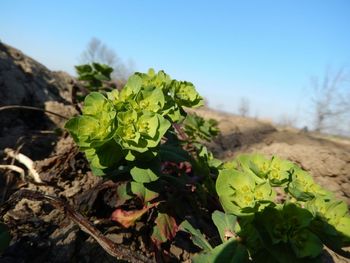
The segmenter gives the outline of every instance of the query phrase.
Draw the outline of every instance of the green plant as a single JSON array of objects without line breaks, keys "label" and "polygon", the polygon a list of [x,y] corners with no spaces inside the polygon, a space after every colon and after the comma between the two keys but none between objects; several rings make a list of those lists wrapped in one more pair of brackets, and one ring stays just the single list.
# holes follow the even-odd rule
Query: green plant
[{"label": "green plant", "polygon": [[[220,170],[216,183],[216,189],[221,203],[226,214],[221,217],[237,216],[230,219],[220,221],[231,222],[224,227],[214,221],[217,226],[223,243],[212,250],[204,250],[203,254],[199,256],[201,262],[216,262],[214,258],[226,255],[227,251],[228,240],[232,240],[235,251],[239,248],[238,255],[247,255],[242,251],[246,251],[250,258],[254,262],[321,262],[321,254],[324,244],[335,252],[342,253],[342,247],[350,246],[350,218],[347,206],[344,202],[335,200],[332,194],[316,184],[308,173],[293,163],[275,157],[269,158],[259,155],[241,155],[231,162],[224,164]],[[226,230],[231,236],[227,241],[222,238]],[[244,262],[249,260],[247,256],[236,261],[228,262]],[[278,198],[276,188],[282,196]]]},{"label": "green plant", "polygon": [[183,123],[183,127],[184,131],[188,137],[188,139],[192,142],[198,142],[198,140],[201,140],[210,141],[211,139],[219,134],[219,130],[217,126],[217,124],[218,124],[216,120],[212,119],[207,120],[195,114],[188,114],[185,119]]},{"label": "green plant", "polygon": [[196,229],[186,220],[180,225],[180,229],[190,234],[192,239],[193,243],[202,249],[202,253],[195,256],[192,260],[194,263],[211,262],[249,262],[247,250],[243,244],[237,241],[235,234],[237,230],[237,217],[231,214],[226,214],[220,211],[214,211],[212,215],[212,220],[216,227],[222,243],[218,245],[213,248],[211,244],[207,240],[205,236],[197,229]]},{"label": "green plant", "polygon": [[89,64],[85,64],[81,65],[75,67],[77,75],[78,75],[77,79],[82,83],[82,85],[74,86],[72,92],[73,100],[75,103],[84,101],[87,94],[94,91],[111,91],[116,89],[116,83],[112,82],[111,74],[114,70],[109,66],[104,64],[94,63]]},{"label": "green plant", "polygon": [[[183,127],[183,121],[188,122],[189,115],[185,112],[184,107],[193,108],[203,105],[203,100],[190,82],[173,80],[161,70],[157,74],[151,69],[148,74],[138,73],[131,76],[122,90],[92,92],[85,97],[82,115],[73,118],[64,125],[89,161],[93,173],[98,176],[108,176],[120,182],[117,192],[119,204],[112,215],[112,219],[125,227],[130,227],[146,213],[156,210],[153,220],[154,224],[151,238],[155,245],[159,247],[163,243],[173,238],[178,230],[178,225],[188,211],[197,211],[199,216],[204,213],[199,208],[199,203],[206,203],[209,196],[215,194],[215,185],[211,177],[221,163],[213,157],[203,145],[193,144],[187,139],[194,134],[179,127]],[[207,125],[202,130],[208,140],[215,135],[214,121],[209,126],[205,120],[198,125]],[[182,200],[184,205],[179,205],[179,195]]]},{"label": "green plant", "polygon": [[162,146],[161,140],[170,128],[172,123],[179,123],[185,118],[186,114],[183,107],[197,107],[203,105],[203,100],[196,91],[192,83],[173,80],[162,71],[156,74],[152,69],[148,74],[137,73],[130,77],[124,88],[120,92],[116,89],[105,94],[92,92],[85,98],[84,103],[83,114],[68,121],[65,126],[69,131],[80,148],[86,155],[96,175],[103,175],[105,169],[114,169],[124,161],[132,162],[136,160],[149,159],[156,157]]},{"label": "green plant", "polygon": [[[173,80],[161,70],[157,74],[151,69],[147,74],[137,73],[130,77],[123,89],[93,91],[85,97],[82,115],[73,118],[67,122],[65,126],[89,161],[93,173],[98,176],[105,176],[119,182],[117,190],[118,202],[111,219],[128,228],[147,213],[152,243],[159,248],[173,239],[180,230],[190,233],[194,244],[204,251],[193,258],[193,262],[240,262],[257,261],[262,257],[264,262],[318,262],[324,244],[337,252],[342,253],[341,247],[349,244],[350,231],[349,224],[350,219],[346,205],[334,199],[331,193],[318,186],[309,174],[291,162],[274,157],[268,158],[258,155],[242,155],[230,162],[222,163],[202,144],[203,140],[210,141],[219,132],[215,121],[187,114],[184,108],[195,108],[203,105],[203,100],[190,82]],[[200,230],[193,227],[199,221],[205,221],[216,226],[219,239],[213,239],[208,231],[210,227],[204,231],[211,239],[207,240]],[[190,217],[191,224],[186,219]]]},{"label": "green plant", "polygon": [[84,87],[91,91],[96,91],[104,89],[110,90],[114,87],[109,87],[109,86],[111,79],[111,74],[113,70],[110,66],[102,64],[94,63],[90,63],[92,64],[87,64],[76,66],[76,71],[78,75],[78,80],[82,81],[85,83]]}]

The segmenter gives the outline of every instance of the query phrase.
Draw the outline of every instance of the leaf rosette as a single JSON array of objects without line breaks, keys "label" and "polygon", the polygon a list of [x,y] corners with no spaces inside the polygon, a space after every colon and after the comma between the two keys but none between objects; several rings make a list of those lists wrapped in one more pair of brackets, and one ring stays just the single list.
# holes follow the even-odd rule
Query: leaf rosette
[{"label": "leaf rosette", "polygon": [[220,170],[216,183],[216,189],[225,212],[232,213],[236,215],[244,215],[251,214],[260,210],[269,205],[276,197],[276,193],[267,182],[257,182],[251,174],[232,169]]},{"label": "leaf rosette", "polygon": [[193,108],[201,106],[203,106],[203,99],[198,93],[195,88],[193,84],[189,82],[173,82],[174,88],[173,87],[174,92],[174,98],[176,103],[181,106],[189,107]]},{"label": "leaf rosette", "polygon": [[242,170],[250,173],[255,176],[257,181],[263,182],[268,180],[272,187],[282,187],[287,185],[290,179],[290,177],[293,171],[293,163],[286,160],[282,160],[274,156],[270,159],[258,154],[254,154],[252,155],[241,155],[237,157],[237,163],[238,167]]},{"label": "leaf rosette", "polygon": [[328,191],[324,189],[319,185],[315,183],[311,175],[307,172],[296,166],[293,167],[292,179],[288,186],[287,191],[295,198],[299,201],[307,201],[313,199],[314,197],[321,196],[326,199],[331,197],[333,195]]},{"label": "leaf rosette", "polygon": [[92,92],[85,98],[83,111],[83,115],[76,117],[71,119],[66,123],[65,128],[69,131],[76,142],[81,148],[83,150],[91,147],[98,146],[103,144],[110,139],[111,139],[116,129],[116,125],[115,120],[116,112],[111,102],[105,97],[100,93]]},{"label": "leaf rosette", "polygon": [[[328,226],[327,228],[335,235],[340,235],[342,240],[349,244],[350,244],[350,217],[347,204],[345,202],[332,199],[328,200],[321,197],[317,197],[305,203],[306,208],[313,213],[315,217],[320,219],[324,222],[334,227],[333,231]],[[321,224],[322,227],[325,227],[325,224]]]},{"label": "leaf rosette", "polygon": [[84,151],[96,175],[103,175],[102,169],[115,167],[116,165],[122,157],[121,147],[112,139],[117,129],[116,112],[113,103],[100,93],[96,92],[92,92],[85,98],[84,102],[83,115],[72,118],[66,123],[65,127],[70,133],[75,141],[82,151]]},{"label": "leaf rosette", "polygon": [[271,159],[267,159],[267,158],[261,155],[257,154],[250,155],[246,154],[242,154],[244,155],[239,155],[234,162],[236,163],[235,166],[239,169],[243,171],[247,172],[253,175],[257,181],[262,182],[266,181],[268,177],[268,173],[270,172],[271,163]]},{"label": "leaf rosette", "polygon": [[155,113],[145,111],[139,114],[134,110],[130,110],[130,111],[118,113],[118,128],[116,132],[115,139],[122,147],[123,149],[135,151],[141,153],[146,152],[149,148],[153,148],[159,145],[161,139],[170,126],[170,122],[160,115]]},{"label": "leaf rosette", "polygon": [[263,228],[267,231],[272,246],[282,243],[289,244],[297,259],[307,257],[313,258],[319,255],[322,251],[323,245],[320,239],[313,233],[308,228],[312,221],[313,215],[308,210],[304,209],[293,203],[287,203],[284,205],[279,205],[274,208],[270,207],[266,209],[255,218],[255,222],[258,227],[258,231],[263,235]]},{"label": "leaf rosette", "polygon": [[282,160],[276,157],[272,157],[272,158],[268,175],[269,183],[270,181],[271,186],[285,186],[289,183],[290,177],[293,172],[293,170],[294,164],[286,160]]},{"label": "leaf rosette", "polygon": [[184,131],[188,137],[188,139],[192,141],[196,141],[205,140],[209,142],[216,136],[219,134],[218,123],[216,120],[212,119],[207,120],[195,114],[188,114],[183,122],[184,128],[183,126]]}]

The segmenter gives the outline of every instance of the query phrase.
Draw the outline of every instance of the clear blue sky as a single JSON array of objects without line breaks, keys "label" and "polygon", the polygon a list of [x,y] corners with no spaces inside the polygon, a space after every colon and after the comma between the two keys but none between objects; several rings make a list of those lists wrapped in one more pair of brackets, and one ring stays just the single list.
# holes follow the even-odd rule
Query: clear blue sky
[{"label": "clear blue sky", "polygon": [[212,107],[236,113],[241,97],[250,99],[251,115],[277,120],[284,114],[298,118],[299,126],[308,121],[301,116],[308,114],[309,88],[308,90],[310,76],[322,76],[328,64],[336,68],[350,65],[350,0],[307,0],[290,0],[204,1],[160,1],[144,0],[112,1],[64,0],[50,1],[0,0],[0,40],[22,50],[51,69],[74,73],[73,66],[78,63],[78,58],[92,37],[96,37],[115,50],[124,60],[133,59],[137,71],[145,71],[150,67],[157,69],[163,69],[174,78],[186,80],[193,82],[201,94],[207,98]]}]

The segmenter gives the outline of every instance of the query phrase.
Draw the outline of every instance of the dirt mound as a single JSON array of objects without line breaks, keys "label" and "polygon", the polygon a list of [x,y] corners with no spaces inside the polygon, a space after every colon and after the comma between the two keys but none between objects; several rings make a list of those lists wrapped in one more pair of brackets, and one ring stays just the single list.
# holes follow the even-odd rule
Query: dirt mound
[{"label": "dirt mound", "polygon": [[313,175],[316,181],[326,188],[334,192],[336,196],[346,201],[350,206],[350,148],[349,141],[341,141],[335,142],[326,138],[322,138],[312,133],[307,133],[293,129],[283,130],[278,129],[271,124],[253,119],[222,113],[207,109],[195,111],[201,116],[218,120],[221,134],[214,143],[208,145],[218,158],[228,160],[242,153],[261,153],[270,156],[275,155],[289,160],[298,164]]},{"label": "dirt mound", "polygon": [[[0,199],[5,200],[18,189],[26,189],[38,191],[61,198],[81,212],[108,237],[116,243],[127,245],[126,251],[131,254],[142,254],[147,256],[149,244],[143,239],[145,224],[139,221],[132,230],[126,230],[116,225],[108,219],[113,207],[113,200],[109,191],[113,187],[103,183],[101,178],[92,175],[84,158],[71,139],[64,131],[60,134],[53,132],[56,128],[61,128],[66,119],[53,115],[36,111],[21,109],[0,110],[0,150],[10,147],[16,149],[37,161],[36,167],[44,184],[39,184],[20,179],[13,172],[4,172],[0,177]],[[307,133],[290,130],[280,130],[270,123],[263,122],[253,119],[240,117],[207,109],[200,109],[195,112],[202,116],[218,120],[221,133],[209,146],[217,158],[230,159],[241,153],[258,152],[268,155],[277,155],[295,162],[311,173],[320,184],[335,192],[337,196],[350,203],[350,143],[336,142]],[[93,238],[84,233],[62,213],[43,202],[23,200],[4,216],[5,223],[9,226],[13,238],[10,247],[0,258],[0,262],[115,262],[114,258],[108,255]],[[52,72],[42,65],[15,49],[0,42],[0,107],[8,105],[25,105],[52,111],[67,117],[74,115],[76,111],[71,101],[73,78],[62,72]],[[188,249],[175,246],[170,246],[169,251],[175,261],[184,261],[189,259]],[[334,257],[335,262],[347,262],[342,259]]]},{"label": "dirt mound", "polygon": [[0,106],[2,109],[0,112],[0,150],[9,147],[14,148],[20,144],[24,152],[31,155],[32,158],[37,159],[42,158],[52,150],[52,144],[54,141],[54,134],[49,134],[45,131],[52,131],[53,128],[62,126],[65,120],[57,116],[33,110],[13,108],[4,110],[3,106],[14,105],[36,107],[57,112],[64,116],[72,116],[75,112],[74,107],[71,107],[70,96],[73,79],[68,74],[61,72],[52,72],[42,65],[24,54],[18,50],[0,42]]}]

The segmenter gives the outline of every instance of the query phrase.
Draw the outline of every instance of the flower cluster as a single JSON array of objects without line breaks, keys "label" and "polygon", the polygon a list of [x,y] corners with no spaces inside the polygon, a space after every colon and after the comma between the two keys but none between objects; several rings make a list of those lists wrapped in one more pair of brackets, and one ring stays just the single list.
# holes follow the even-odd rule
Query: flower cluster
[{"label": "flower cluster", "polygon": [[[236,215],[242,218],[241,223],[252,226],[258,234],[266,247],[270,241],[273,249],[283,248],[291,250],[297,258],[314,258],[320,255],[325,240],[330,240],[329,245],[339,248],[350,244],[350,218],[347,205],[342,201],[335,200],[331,193],[315,183],[310,174],[291,162],[274,157],[270,158],[255,154],[256,155],[242,155],[230,162],[225,163],[221,168],[216,183],[216,190],[225,213]],[[275,200],[277,188],[284,191],[285,201],[281,203]]]}]

